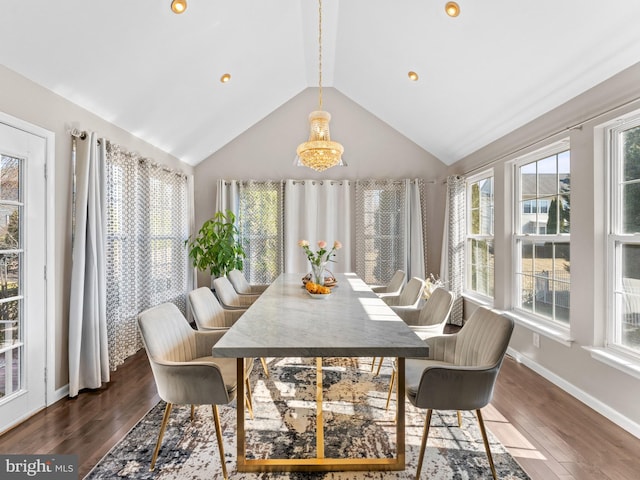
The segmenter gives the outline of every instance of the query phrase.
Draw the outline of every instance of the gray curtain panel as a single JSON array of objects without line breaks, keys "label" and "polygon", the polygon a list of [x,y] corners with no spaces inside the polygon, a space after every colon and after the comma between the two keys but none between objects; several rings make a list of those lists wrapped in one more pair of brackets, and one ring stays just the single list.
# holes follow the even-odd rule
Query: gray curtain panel
[{"label": "gray curtain panel", "polygon": [[69,321],[69,396],[75,397],[82,388],[98,388],[104,383],[109,381],[109,356],[107,344],[105,238],[106,205],[105,200],[105,140],[99,140],[95,132],[89,132],[84,139],[74,139],[74,145],[72,162],[75,166],[75,183],[71,287]]}]

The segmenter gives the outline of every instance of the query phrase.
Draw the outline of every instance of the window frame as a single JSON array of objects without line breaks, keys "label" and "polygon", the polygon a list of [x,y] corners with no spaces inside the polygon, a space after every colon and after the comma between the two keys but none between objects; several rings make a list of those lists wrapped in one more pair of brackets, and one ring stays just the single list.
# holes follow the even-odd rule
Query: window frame
[{"label": "window frame", "polygon": [[[542,315],[530,310],[525,309],[522,305],[523,288],[522,283],[523,275],[522,268],[522,242],[531,241],[534,249],[537,242],[551,243],[554,249],[559,244],[566,244],[571,252],[571,237],[570,232],[553,234],[543,233],[522,233],[523,208],[521,204],[522,200],[522,184],[520,172],[520,168],[528,164],[544,160],[550,157],[559,155],[565,152],[569,152],[569,162],[571,162],[571,151],[569,138],[564,138],[556,142],[517,158],[512,161],[513,208],[512,212],[512,239],[511,243],[512,255],[512,263],[511,274],[512,278],[511,309],[513,316],[521,320],[535,330],[566,341],[570,339],[571,316],[570,301],[568,307],[569,313],[567,322],[559,319]],[[554,294],[552,309],[555,313],[556,299]],[[571,296],[571,282],[569,278],[569,300]],[[535,212],[538,216],[538,206],[536,205]],[[543,197],[536,196],[536,201]],[[553,260],[557,259],[554,252]],[[571,166],[568,173],[571,175]],[[568,195],[571,196],[571,188]]]},{"label": "window frame", "polygon": [[623,173],[624,151],[624,144],[622,140],[622,134],[626,131],[640,126],[640,112],[636,112],[619,119],[605,128],[607,187],[606,192],[608,217],[607,222],[606,260],[608,273],[607,282],[607,314],[604,345],[605,349],[625,358],[633,359],[634,363],[640,362],[640,348],[634,349],[620,343],[619,334],[621,326],[622,305],[624,292],[622,282],[622,247],[629,245],[640,245],[640,232],[628,233],[623,233],[623,203],[622,186],[624,182]]},{"label": "window frame", "polygon": [[[471,242],[475,240],[484,241],[490,241],[495,249],[495,177],[494,170],[490,169],[471,176],[466,179],[466,212],[465,239],[464,247],[465,249],[465,270],[464,293],[465,296],[479,300],[484,304],[493,305],[495,296],[495,259],[491,280],[492,284],[489,289],[494,295],[490,295],[472,288],[472,270],[473,262],[471,261],[472,255],[471,246]],[[480,233],[476,234],[471,233],[471,224],[473,217],[471,213],[472,209],[472,189],[474,185],[490,178],[492,186],[491,217],[491,234],[484,234]]]}]

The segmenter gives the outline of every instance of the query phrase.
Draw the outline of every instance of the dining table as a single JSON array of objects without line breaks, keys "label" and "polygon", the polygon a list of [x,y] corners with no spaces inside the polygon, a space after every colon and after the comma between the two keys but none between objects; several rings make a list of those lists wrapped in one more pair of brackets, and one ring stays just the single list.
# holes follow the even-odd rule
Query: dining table
[{"label": "dining table", "polygon": [[[242,472],[296,471],[332,471],[403,470],[405,466],[405,389],[405,357],[428,357],[429,347],[371,289],[356,273],[335,274],[336,282],[329,295],[312,297],[302,283],[303,273],[284,273],[279,276],[212,348],[212,356],[217,357],[237,358],[237,398],[245,398],[245,377],[244,358],[316,357],[316,452],[312,458],[247,458],[247,451],[244,408],[237,408],[237,471]],[[325,456],[324,437],[322,367],[323,357],[397,357],[396,443],[395,456],[380,458],[337,458]]]}]

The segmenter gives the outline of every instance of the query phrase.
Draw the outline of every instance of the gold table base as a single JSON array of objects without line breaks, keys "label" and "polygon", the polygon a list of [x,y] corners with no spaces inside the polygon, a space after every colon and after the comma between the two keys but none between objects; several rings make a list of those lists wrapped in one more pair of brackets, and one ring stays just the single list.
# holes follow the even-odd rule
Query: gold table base
[{"label": "gold table base", "polygon": [[[397,367],[397,379],[396,456],[392,458],[326,458],[324,452],[324,431],[322,405],[323,396],[322,373],[322,357],[316,357],[317,378],[316,395],[317,410],[316,431],[316,458],[287,459],[283,458],[251,459],[246,458],[245,414],[243,408],[238,408],[237,417],[237,471],[242,472],[288,472],[292,471],[307,472],[348,471],[396,471],[405,469],[405,404],[404,400],[405,392],[405,358],[398,358]],[[245,392],[245,376],[244,359],[237,358],[237,380],[238,387],[237,398],[244,398]]]}]

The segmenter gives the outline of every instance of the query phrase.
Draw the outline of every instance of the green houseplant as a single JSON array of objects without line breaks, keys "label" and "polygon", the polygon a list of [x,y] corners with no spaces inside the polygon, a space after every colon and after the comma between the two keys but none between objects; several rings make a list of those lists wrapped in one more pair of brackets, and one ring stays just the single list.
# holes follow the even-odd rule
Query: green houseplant
[{"label": "green houseplant", "polygon": [[210,219],[204,222],[198,233],[194,238],[190,238],[185,242],[188,249],[188,254],[196,268],[202,271],[209,270],[213,277],[219,277],[234,269],[243,270],[243,260],[247,255],[237,239],[239,231],[235,224],[236,218],[232,211],[228,210],[224,213],[219,211]]}]

